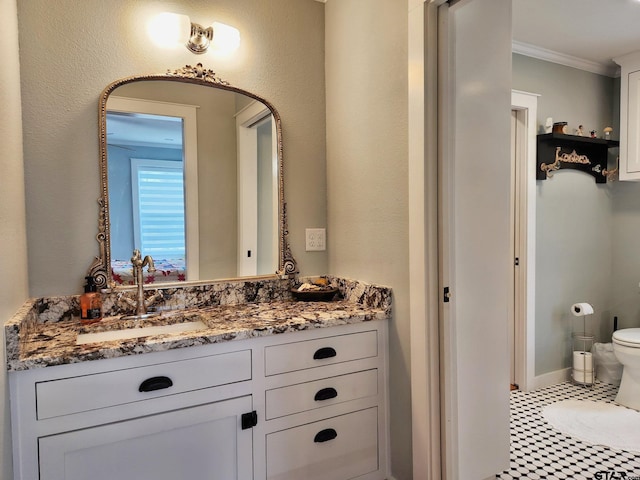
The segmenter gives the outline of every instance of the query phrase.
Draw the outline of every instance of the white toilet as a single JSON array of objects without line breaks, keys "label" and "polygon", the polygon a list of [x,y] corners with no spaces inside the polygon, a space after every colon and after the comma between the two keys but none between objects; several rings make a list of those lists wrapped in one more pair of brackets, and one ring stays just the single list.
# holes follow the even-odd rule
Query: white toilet
[{"label": "white toilet", "polygon": [[640,410],[640,328],[630,328],[615,331],[612,337],[613,349],[614,353],[618,360],[623,366],[623,372],[619,390],[615,402],[619,404],[636,410]]}]

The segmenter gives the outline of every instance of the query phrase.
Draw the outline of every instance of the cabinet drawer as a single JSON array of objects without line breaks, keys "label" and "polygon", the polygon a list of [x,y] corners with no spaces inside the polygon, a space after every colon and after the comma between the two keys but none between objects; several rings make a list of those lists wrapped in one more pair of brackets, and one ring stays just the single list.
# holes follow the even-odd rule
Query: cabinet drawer
[{"label": "cabinet drawer", "polygon": [[329,337],[319,339],[273,346],[265,348],[265,372],[267,376],[311,368],[331,364],[377,356],[377,331],[372,331]]},{"label": "cabinet drawer", "polygon": [[251,379],[251,350],[242,351],[148,366],[36,383],[37,419],[44,419],[139,401]]},{"label": "cabinet drawer", "polygon": [[378,442],[377,407],[348,414],[267,435],[267,480],[346,480],[378,470]]},{"label": "cabinet drawer", "polygon": [[329,378],[270,390],[266,391],[266,418],[271,419],[361,398],[378,395],[377,369],[363,371]]}]

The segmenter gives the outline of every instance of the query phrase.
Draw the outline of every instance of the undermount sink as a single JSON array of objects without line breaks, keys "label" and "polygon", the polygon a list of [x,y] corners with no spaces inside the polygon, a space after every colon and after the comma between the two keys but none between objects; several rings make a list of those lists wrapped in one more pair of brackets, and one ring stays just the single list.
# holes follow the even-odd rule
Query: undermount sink
[{"label": "undermount sink", "polygon": [[129,315],[122,317],[121,320],[141,320],[156,317],[160,315],[160,312],[149,312],[151,313]]},{"label": "undermount sink", "polygon": [[81,333],[77,335],[76,345],[95,343],[117,340],[121,340],[137,338],[147,336],[179,333],[191,331],[195,331],[207,329],[206,324],[199,320],[193,321],[180,322],[163,325],[155,325],[139,327],[137,326],[106,330],[97,332]]}]

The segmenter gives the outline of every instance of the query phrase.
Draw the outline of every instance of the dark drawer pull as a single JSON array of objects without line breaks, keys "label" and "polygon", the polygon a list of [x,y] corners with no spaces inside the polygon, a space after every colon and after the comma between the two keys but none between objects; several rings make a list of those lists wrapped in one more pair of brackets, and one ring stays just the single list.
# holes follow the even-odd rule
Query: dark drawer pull
[{"label": "dark drawer pull", "polygon": [[172,386],[173,384],[172,380],[168,377],[164,376],[156,376],[148,379],[142,382],[139,387],[139,392],[148,392],[168,388]]},{"label": "dark drawer pull", "polygon": [[329,441],[334,439],[338,436],[336,430],[332,429],[326,429],[317,433],[314,438],[314,442],[317,443],[321,443]]},{"label": "dark drawer pull", "polygon": [[324,359],[334,357],[338,354],[337,353],[335,349],[331,347],[324,347],[319,349],[314,353],[313,358],[317,360],[320,359]]},{"label": "dark drawer pull", "polygon": [[318,391],[315,395],[314,400],[317,401],[322,401],[334,398],[336,398],[338,394],[336,390],[336,389],[329,387],[328,388],[324,388]]}]

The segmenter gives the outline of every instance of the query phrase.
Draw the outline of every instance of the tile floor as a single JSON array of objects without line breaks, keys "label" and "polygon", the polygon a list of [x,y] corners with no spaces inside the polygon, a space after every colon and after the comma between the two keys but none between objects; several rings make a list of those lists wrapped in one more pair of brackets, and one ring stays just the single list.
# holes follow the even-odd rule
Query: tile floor
[{"label": "tile floor", "polygon": [[542,417],[541,409],[548,404],[568,399],[585,399],[612,402],[618,387],[597,383],[593,388],[583,387],[566,382],[530,392],[512,391],[510,399],[511,413],[510,429],[511,439],[510,469],[497,475],[496,478],[503,480],[518,479],[534,480],[538,479],[613,480],[623,479],[627,480],[640,479],[640,454],[610,449],[602,446],[588,444],[554,430]]}]

